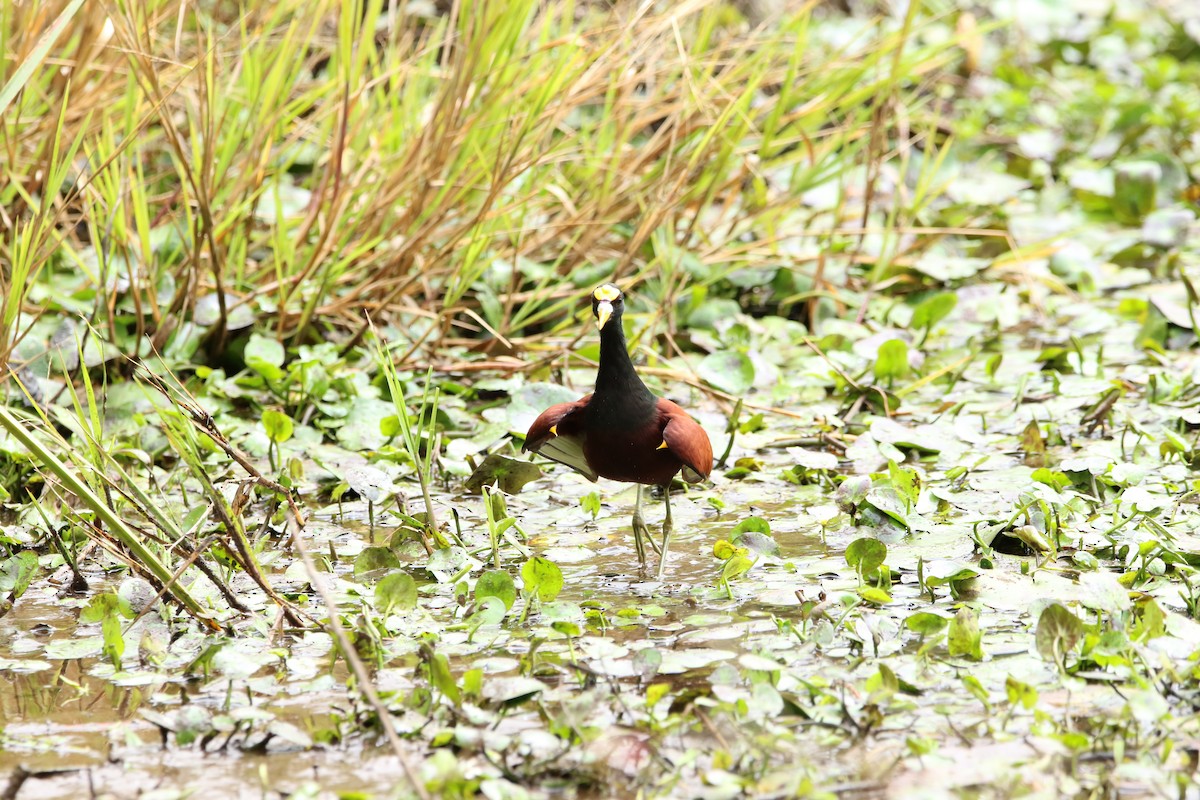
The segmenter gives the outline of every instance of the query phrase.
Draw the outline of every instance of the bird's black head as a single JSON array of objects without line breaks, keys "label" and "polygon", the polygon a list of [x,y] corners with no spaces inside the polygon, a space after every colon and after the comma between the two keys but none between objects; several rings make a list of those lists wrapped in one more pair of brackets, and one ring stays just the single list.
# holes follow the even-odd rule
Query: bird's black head
[{"label": "bird's black head", "polygon": [[619,319],[623,311],[623,296],[620,290],[613,284],[603,284],[594,290],[591,297],[592,312],[597,321],[598,328],[602,330],[611,318]]}]

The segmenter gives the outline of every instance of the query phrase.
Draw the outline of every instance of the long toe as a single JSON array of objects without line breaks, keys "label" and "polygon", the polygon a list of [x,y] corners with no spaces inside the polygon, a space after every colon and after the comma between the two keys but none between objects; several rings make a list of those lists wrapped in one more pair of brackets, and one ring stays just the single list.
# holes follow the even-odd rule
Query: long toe
[{"label": "long toe", "polygon": [[653,547],[656,544],[645,523],[639,514],[635,514],[632,520],[632,525],[634,536],[635,548],[641,567],[644,569],[646,565],[645,541],[649,541]]},{"label": "long toe", "polygon": [[654,537],[650,535],[647,528],[647,538],[654,552],[661,555],[663,551],[659,543]]}]

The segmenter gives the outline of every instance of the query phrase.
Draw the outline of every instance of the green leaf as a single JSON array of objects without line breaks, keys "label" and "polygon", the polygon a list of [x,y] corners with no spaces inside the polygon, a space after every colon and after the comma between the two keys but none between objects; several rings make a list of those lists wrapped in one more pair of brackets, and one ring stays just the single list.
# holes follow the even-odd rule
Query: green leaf
[{"label": "green leaf", "polygon": [[504,520],[508,518],[508,512],[504,493],[502,492],[488,492],[486,503],[488,503],[492,520],[499,521]]},{"label": "green leaf", "polygon": [[859,594],[863,600],[874,605],[884,605],[891,602],[891,595],[886,591],[877,587],[867,586],[859,589]]},{"label": "green leaf", "polygon": [[765,430],[767,426],[763,413],[755,413],[737,426],[738,433],[752,433]]},{"label": "green leaf", "polygon": [[967,674],[961,677],[961,682],[966,689],[987,708],[990,708],[990,701],[988,692],[979,679],[972,675]]},{"label": "green leaf", "polygon": [[13,600],[22,596],[30,584],[37,570],[38,562],[36,553],[29,551],[23,551],[0,562],[0,593],[9,594]]},{"label": "green leaf", "polygon": [[739,577],[749,571],[754,564],[754,561],[744,555],[736,555],[726,561],[722,568],[721,579],[724,581],[729,581]]},{"label": "green leaf", "polygon": [[206,676],[212,671],[214,658],[229,642],[225,640],[220,640],[212,644],[209,644],[196,658],[192,660],[184,670],[184,675],[202,675]]},{"label": "green leaf", "polygon": [[908,374],[909,368],[907,343],[900,339],[891,339],[880,345],[877,355],[874,371],[876,380],[890,385],[897,379],[902,378]]},{"label": "green leaf", "polygon": [[866,476],[849,476],[839,484],[835,492],[835,501],[839,509],[845,513],[852,513],[864,502],[872,486],[872,480]]},{"label": "green leaf", "polygon": [[1025,544],[1033,550],[1037,552],[1046,553],[1052,552],[1054,548],[1051,542],[1035,527],[1031,525],[1023,525],[1012,530],[1011,535]]},{"label": "green leaf", "polygon": [[294,430],[294,422],[287,414],[275,409],[265,409],[262,414],[262,423],[269,439],[277,444],[281,444],[287,441],[292,437]]},{"label": "green leaf", "polygon": [[734,526],[731,537],[732,541],[736,541],[738,535],[744,532],[750,531],[764,534],[770,537],[771,531],[769,522],[764,518],[757,516],[751,516],[741,520]]},{"label": "green leaf", "polygon": [[467,695],[474,697],[478,697],[482,694],[483,678],[483,670],[479,668],[472,668],[465,671],[462,676],[461,683],[462,692]]},{"label": "green leaf", "polygon": [[1155,599],[1151,597],[1143,597],[1138,600],[1134,607],[1134,623],[1129,633],[1131,638],[1140,642],[1145,643],[1152,639],[1162,636],[1166,633],[1166,616]]},{"label": "green leaf", "polygon": [[103,646],[102,650],[103,654],[117,670],[121,668],[121,661],[125,648],[125,644],[122,633],[122,624],[120,618],[115,614],[104,618],[102,625]]},{"label": "green leaf", "polygon": [[889,479],[896,492],[911,506],[916,503],[919,497],[919,480],[915,469],[900,466],[893,460],[889,459],[888,466]]},{"label": "green leaf", "polygon": [[734,395],[745,394],[753,385],[755,370],[752,362],[745,354],[732,350],[713,352],[700,361],[696,368],[698,375],[704,380],[717,388]]},{"label": "green leaf", "polygon": [[597,492],[591,492],[581,498],[580,503],[581,509],[591,515],[595,520],[601,508],[601,495]]},{"label": "green leaf", "polygon": [[93,623],[113,617],[121,616],[131,619],[134,615],[128,602],[115,593],[109,592],[94,596],[80,612],[80,621],[86,623]]},{"label": "green leaf", "polygon": [[1073,648],[1083,634],[1082,623],[1072,612],[1059,603],[1052,603],[1043,609],[1038,621],[1035,637],[1037,649],[1044,659],[1061,664],[1062,657]]},{"label": "green leaf", "polygon": [[1005,685],[1008,702],[1012,705],[1020,705],[1027,710],[1031,709],[1036,705],[1038,698],[1038,693],[1035,688],[1009,675],[1006,679]]},{"label": "green leaf", "polygon": [[379,420],[380,433],[387,439],[390,440],[400,433],[402,427],[398,415],[388,415]]},{"label": "green leaf", "polygon": [[377,608],[381,613],[386,614],[396,611],[409,610],[417,606],[418,590],[415,580],[406,572],[400,570],[387,575],[378,582],[375,588],[375,600]]},{"label": "green leaf", "polygon": [[[465,488],[472,493],[481,493],[485,486],[497,485],[502,492],[509,494],[516,494],[529,482],[542,476],[542,471],[538,466],[530,462],[517,460],[496,454],[489,454],[476,468],[465,482]],[[503,518],[507,513],[501,513],[495,519]],[[496,494],[492,496],[499,498],[503,501],[502,495]]]},{"label": "green leaf", "polygon": [[1035,482],[1041,483],[1061,491],[1071,485],[1071,478],[1064,473],[1043,467],[1034,470],[1030,477]]},{"label": "green leaf", "polygon": [[1003,353],[995,353],[989,357],[985,363],[985,371],[989,379],[995,379],[996,374],[1003,361]]},{"label": "green leaf", "polygon": [[0,426],[13,438],[21,443],[40,463],[40,468],[53,473],[80,502],[106,524],[110,533],[126,547],[137,561],[157,577],[163,584],[172,586],[171,593],[183,603],[195,616],[208,618],[209,614],[201,605],[180,583],[172,573],[129,527],[121,516],[114,512],[110,505],[95,494],[87,482],[65,465],[56,453],[44,446],[40,438],[33,435],[30,429],[7,409],[0,405]]},{"label": "green leaf", "polygon": [[505,708],[514,708],[536,697],[547,689],[546,685],[533,678],[520,676],[494,678],[487,686],[484,695],[489,701]]},{"label": "green leaf", "polygon": [[1023,430],[1021,436],[1022,448],[1026,455],[1033,456],[1044,456],[1046,451],[1046,447],[1039,424],[1036,420],[1031,420]]},{"label": "green leaf", "polygon": [[713,556],[720,560],[725,561],[733,557],[738,554],[739,549],[727,540],[723,539],[719,539],[714,543],[713,550]]},{"label": "green leaf", "polygon": [[736,300],[728,298],[717,298],[705,302],[690,313],[687,319],[688,328],[696,328],[715,329],[718,322],[732,318],[740,312],[740,308]]},{"label": "green leaf", "polygon": [[876,673],[868,677],[865,687],[872,697],[877,701],[893,696],[900,690],[900,683],[894,671],[884,663],[880,662]]},{"label": "green leaf", "polygon": [[1112,210],[1115,217],[1124,224],[1140,224],[1143,219],[1156,205],[1158,185],[1162,178],[1162,167],[1156,162],[1148,160],[1140,160],[1122,163],[1115,166],[1113,176]]},{"label": "green leaf", "polygon": [[905,619],[905,624],[908,629],[923,637],[934,635],[942,631],[947,625],[949,620],[938,614],[927,612],[916,612]]},{"label": "green leaf", "polygon": [[558,620],[551,623],[551,628],[567,637],[576,637],[581,635],[582,631],[580,627],[577,623],[566,620]]},{"label": "green leaf", "polygon": [[508,572],[501,570],[491,570],[481,574],[475,585],[474,594],[477,601],[487,597],[495,597],[502,601],[506,609],[511,609],[515,602],[517,595],[515,584]]},{"label": "green leaf", "polygon": [[860,576],[866,576],[874,574],[885,561],[887,553],[886,545],[878,540],[870,537],[862,537],[851,542],[846,549],[845,558],[849,566],[854,567]]},{"label": "green leaf", "polygon": [[752,516],[739,521],[732,530],[730,537],[731,542],[739,547],[757,555],[778,556],[780,552],[779,545],[772,537],[768,521],[761,517]]},{"label": "green leaf", "polygon": [[428,662],[431,684],[440,691],[457,706],[461,703],[461,696],[450,669],[449,663],[446,655],[441,653],[433,653]]},{"label": "green leaf", "polygon": [[654,648],[643,648],[633,653],[632,664],[636,673],[642,681],[647,681],[657,673],[663,662],[662,652]]},{"label": "green leaf", "polygon": [[947,644],[951,656],[957,656],[966,657],[977,661],[983,659],[983,653],[981,644],[982,638],[979,626],[978,614],[973,610],[964,606],[958,612],[950,623]]},{"label": "green leaf", "polygon": [[1077,731],[1072,731],[1056,734],[1055,737],[1070,749],[1079,752],[1092,748],[1092,739],[1085,734]]},{"label": "green leaf", "polygon": [[253,333],[246,345],[243,356],[246,366],[266,379],[272,382],[277,381],[283,377],[283,372],[281,368],[285,359],[285,353],[283,345],[277,340]]},{"label": "green leaf", "polygon": [[126,647],[122,633],[122,617],[130,618],[134,615],[127,602],[114,593],[105,593],[93,597],[81,612],[80,619],[84,622],[101,621],[102,641],[102,653],[116,669],[120,669],[122,656]]},{"label": "green leaf", "polygon": [[1065,347],[1055,345],[1044,347],[1035,358],[1035,361],[1047,365],[1052,365],[1059,364],[1065,366],[1065,358],[1073,352]]},{"label": "green leaf", "polygon": [[957,296],[951,292],[944,292],[930,296],[919,303],[914,310],[910,327],[919,330],[931,328],[951,313],[957,305]]},{"label": "green leaf", "polygon": [[527,594],[546,602],[554,600],[560,592],[563,586],[563,576],[558,566],[551,561],[539,556],[533,556],[522,566],[521,574]]},{"label": "green leaf", "polygon": [[971,587],[973,581],[978,578],[980,573],[972,567],[950,559],[938,559],[924,562],[924,583],[927,588],[934,588],[946,585],[950,585],[955,594]]},{"label": "green leaf", "polygon": [[504,601],[495,596],[484,596],[477,601],[475,612],[470,616],[471,628],[476,629],[484,625],[492,625],[499,624],[506,615],[507,611]]},{"label": "green leaf", "polygon": [[389,549],[385,547],[367,547],[355,558],[353,570],[355,577],[378,570],[389,570],[398,569],[402,566],[395,554]]},{"label": "green leaf", "polygon": [[742,548],[754,554],[775,557],[780,555],[780,549],[778,544],[770,535],[754,531],[749,531],[737,536],[735,540]]}]

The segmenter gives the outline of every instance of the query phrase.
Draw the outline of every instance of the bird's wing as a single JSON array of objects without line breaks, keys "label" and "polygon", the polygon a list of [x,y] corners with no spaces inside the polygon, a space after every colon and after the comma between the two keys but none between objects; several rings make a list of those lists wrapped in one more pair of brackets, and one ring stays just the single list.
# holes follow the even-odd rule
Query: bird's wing
[{"label": "bird's wing", "polygon": [[589,466],[584,453],[582,437],[572,436],[554,436],[544,443],[536,452],[552,460],[570,467],[591,481],[595,482],[599,475]]},{"label": "bird's wing", "polygon": [[557,404],[541,413],[528,430],[522,450],[536,452],[545,457],[570,467],[592,481],[597,481],[598,474],[588,465],[584,452],[585,433],[582,429],[582,412],[591,395],[574,402]]},{"label": "bird's wing", "polygon": [[662,399],[659,404],[666,419],[663,429],[663,441],[667,447],[684,465],[682,475],[688,483],[696,483],[708,477],[711,472],[713,463],[713,453],[711,443],[705,430],[676,404]]}]

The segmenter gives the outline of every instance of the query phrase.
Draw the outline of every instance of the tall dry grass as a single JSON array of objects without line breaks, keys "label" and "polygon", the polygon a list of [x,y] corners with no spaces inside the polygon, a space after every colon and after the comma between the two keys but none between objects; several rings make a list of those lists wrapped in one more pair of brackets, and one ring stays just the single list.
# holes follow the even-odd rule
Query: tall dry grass
[{"label": "tall dry grass", "polygon": [[6,275],[3,356],[42,311],[82,312],[110,342],[126,353],[172,352],[189,357],[201,340],[206,358],[224,349],[230,329],[254,322],[291,342],[337,335],[353,343],[366,317],[404,320],[417,353],[458,335],[520,336],[538,332],[564,315],[579,284],[598,278],[652,278],[663,295],[754,263],[781,262],[780,241],[811,234],[802,193],[886,153],[888,109],[901,104],[909,116],[925,102],[922,89],[950,59],[949,49],[913,46],[911,25],[890,25],[839,50],[813,37],[811,6],[753,30],[734,8],[715,2],[583,4],[528,0],[455,3],[446,15],[420,16],[379,2],[194,3],[178,0],[108,4],[96,0],[40,3],[0,2],[0,77],[12,100],[0,121],[0,256]]}]

